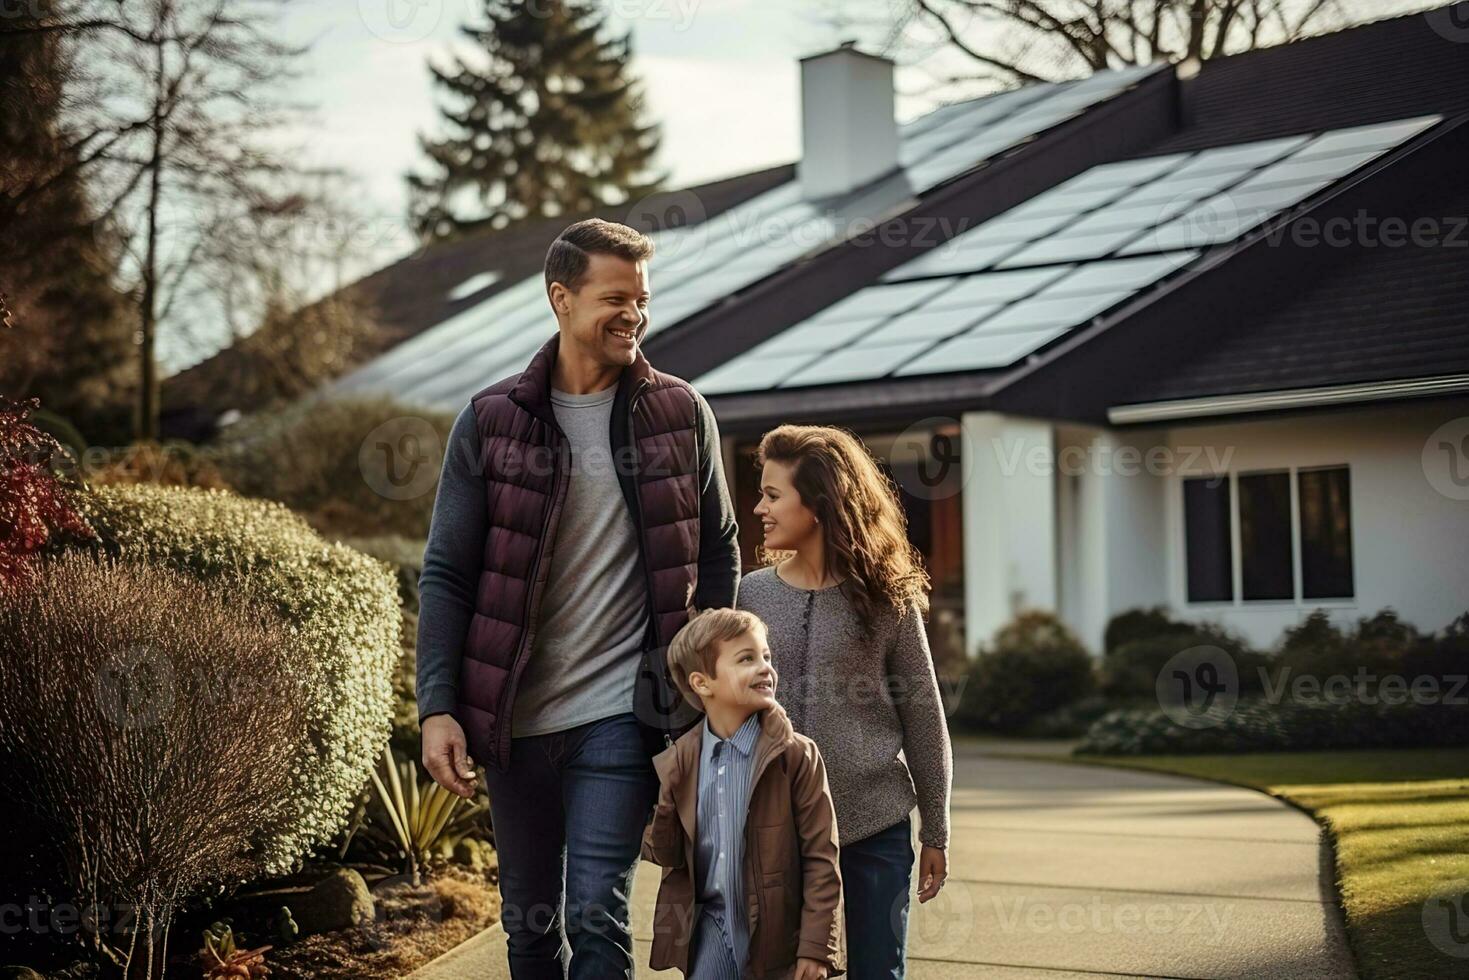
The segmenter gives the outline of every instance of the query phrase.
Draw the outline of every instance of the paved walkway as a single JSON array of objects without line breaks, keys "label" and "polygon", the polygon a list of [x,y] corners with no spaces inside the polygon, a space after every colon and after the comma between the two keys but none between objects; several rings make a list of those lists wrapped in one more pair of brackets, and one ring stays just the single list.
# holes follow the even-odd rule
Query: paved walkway
[{"label": "paved walkway", "polygon": [[[1259,793],[1188,779],[1102,767],[996,757],[990,754],[1003,745],[960,742],[956,746],[950,881],[937,900],[913,907],[909,933],[910,979],[1079,980],[1086,978],[1248,978],[1252,980],[1350,980],[1355,976],[1330,889],[1330,863],[1312,819]],[[418,980],[496,980],[507,977],[503,933],[495,927],[412,975]],[[644,864],[636,879],[634,928],[640,963],[647,963],[658,868]],[[638,977],[677,976],[643,969]]]}]

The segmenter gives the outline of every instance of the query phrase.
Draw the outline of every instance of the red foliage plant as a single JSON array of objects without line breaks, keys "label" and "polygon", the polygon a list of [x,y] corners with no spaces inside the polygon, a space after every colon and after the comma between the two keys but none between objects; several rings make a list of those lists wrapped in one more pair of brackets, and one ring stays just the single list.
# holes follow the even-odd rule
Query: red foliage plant
[{"label": "red foliage plant", "polygon": [[67,491],[51,465],[62,448],[51,435],[38,429],[30,420],[30,414],[40,406],[37,398],[18,401],[0,395],[0,581],[9,582],[21,577],[29,566],[30,559],[56,536],[70,535],[86,539],[95,538],[95,533],[69,502]]}]

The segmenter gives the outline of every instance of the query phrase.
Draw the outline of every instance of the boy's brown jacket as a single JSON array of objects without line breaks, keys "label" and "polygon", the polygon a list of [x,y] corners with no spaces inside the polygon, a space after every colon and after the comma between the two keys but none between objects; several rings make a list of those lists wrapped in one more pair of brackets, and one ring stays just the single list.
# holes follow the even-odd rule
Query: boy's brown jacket
[{"label": "boy's brown jacket", "polygon": [[[765,709],[753,754],[749,807],[745,823],[743,881],[750,936],[749,957],[741,976],[755,980],[792,977],[798,956],[826,962],[831,978],[845,973],[845,942],[835,814],[822,759],[813,741],[793,731],[784,708]],[[698,724],[653,759],[661,784],[659,801],[643,838],[642,857],[665,868],[655,908],[650,966],[654,969],[678,969],[687,976],[695,915],[694,859],[698,777],[703,724]]]}]

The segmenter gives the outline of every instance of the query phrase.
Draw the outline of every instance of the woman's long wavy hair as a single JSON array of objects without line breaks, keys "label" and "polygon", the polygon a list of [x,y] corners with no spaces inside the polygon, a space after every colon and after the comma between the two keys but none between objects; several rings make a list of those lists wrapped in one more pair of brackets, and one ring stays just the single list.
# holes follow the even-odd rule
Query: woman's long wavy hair
[{"label": "woman's long wavy hair", "polygon": [[[900,614],[916,601],[922,614],[928,611],[929,577],[920,552],[910,543],[896,485],[879,467],[862,441],[845,429],[825,426],[782,425],[764,434],[755,457],[756,468],[770,460],[791,467],[793,483],[804,505],[819,517],[824,543],[825,573],[843,581],[843,591],[853,603],[863,627],[870,635],[880,606],[888,605]],[[761,550],[764,562],[771,565],[789,553]]]}]

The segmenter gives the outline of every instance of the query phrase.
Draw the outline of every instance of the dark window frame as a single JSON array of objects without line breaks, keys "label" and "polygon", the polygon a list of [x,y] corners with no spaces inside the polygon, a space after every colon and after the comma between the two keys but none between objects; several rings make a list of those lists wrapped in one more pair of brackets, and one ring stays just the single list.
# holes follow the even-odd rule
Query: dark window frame
[{"label": "dark window frame", "polygon": [[[1355,524],[1352,505],[1352,468],[1349,462],[1238,470],[1220,474],[1183,477],[1180,481],[1180,527],[1183,555],[1183,602],[1189,606],[1256,606],[1349,603],[1356,601]],[[1277,511],[1275,518],[1285,516],[1289,550],[1289,595],[1248,596],[1250,585],[1246,573],[1246,540],[1243,480],[1274,477],[1286,476],[1287,508],[1283,516]],[[1215,584],[1216,589],[1194,588],[1194,571],[1217,561],[1217,556],[1198,554],[1191,544],[1190,487],[1221,480],[1221,484],[1213,490],[1223,493],[1228,589],[1216,588],[1222,570],[1216,567],[1203,585]],[[1303,497],[1303,477],[1314,481],[1318,474],[1340,474],[1332,513],[1336,526],[1335,539],[1321,543],[1308,525],[1313,518],[1305,513],[1309,502]],[[1337,568],[1322,570],[1316,558],[1309,558],[1306,551],[1323,547],[1336,550]],[[1280,568],[1274,572],[1280,586]]]}]

